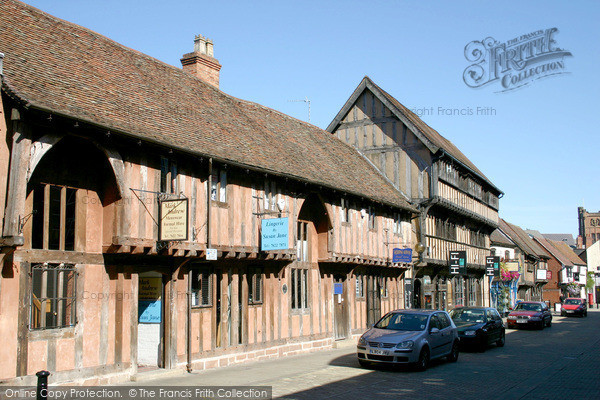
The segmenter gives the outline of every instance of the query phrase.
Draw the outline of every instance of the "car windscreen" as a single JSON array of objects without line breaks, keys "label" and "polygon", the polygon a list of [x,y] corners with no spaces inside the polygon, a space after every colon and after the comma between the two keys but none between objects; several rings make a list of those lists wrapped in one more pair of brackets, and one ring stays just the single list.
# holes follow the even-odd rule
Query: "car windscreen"
[{"label": "car windscreen", "polygon": [[476,309],[478,310],[468,309],[455,309],[450,312],[451,318],[456,322],[481,323],[485,322],[486,320],[485,314],[484,310]]},{"label": "car windscreen", "polygon": [[515,310],[524,311],[534,311],[538,312],[542,311],[541,305],[537,304],[525,303],[519,303],[515,308]]},{"label": "car windscreen", "polygon": [[406,331],[421,331],[425,330],[427,324],[428,316],[420,314],[400,313],[390,313],[383,317],[374,327],[380,329],[384,329]]},{"label": "car windscreen", "polygon": [[571,305],[577,305],[581,304],[581,300],[579,299],[569,299],[565,300],[564,304]]}]

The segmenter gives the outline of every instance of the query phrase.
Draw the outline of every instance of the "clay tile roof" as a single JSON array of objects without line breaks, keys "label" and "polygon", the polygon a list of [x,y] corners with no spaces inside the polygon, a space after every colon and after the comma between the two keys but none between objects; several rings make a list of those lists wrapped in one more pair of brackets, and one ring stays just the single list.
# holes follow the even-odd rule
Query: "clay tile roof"
[{"label": "clay tile roof", "polygon": [[490,239],[492,246],[495,245],[500,245],[512,247],[515,247],[515,243],[513,242],[498,229],[496,229],[490,234]]},{"label": "clay tile roof", "polygon": [[544,258],[550,258],[546,251],[527,234],[523,229],[516,225],[511,224],[500,218],[499,227],[513,241],[527,254],[535,258],[543,257]]},{"label": "clay tile roof", "polygon": [[577,265],[586,265],[586,263],[577,256],[571,247],[566,244],[565,242],[561,241],[556,241],[550,240],[555,247],[566,257],[567,257],[572,264]]},{"label": "clay tile roof", "polygon": [[538,236],[540,237],[535,237],[536,242],[537,241],[553,256],[562,264],[565,266],[573,266],[573,264],[568,257],[564,255],[561,251],[554,246],[552,240],[544,238],[543,236]]},{"label": "clay tile roof", "polygon": [[415,211],[406,198],[354,149],[323,130],[263,106],[230,96],[179,69],[124,46],[85,28],[59,19],[15,0],[1,0],[0,5],[0,52],[5,53],[2,89],[31,107],[96,125],[115,132],[202,156],[212,157],[219,161],[304,181],[364,197],[390,205]]}]

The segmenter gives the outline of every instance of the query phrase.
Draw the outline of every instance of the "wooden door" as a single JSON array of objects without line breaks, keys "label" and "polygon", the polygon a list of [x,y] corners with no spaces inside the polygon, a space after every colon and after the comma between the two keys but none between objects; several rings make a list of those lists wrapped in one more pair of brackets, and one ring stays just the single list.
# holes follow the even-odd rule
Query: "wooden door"
[{"label": "wooden door", "polygon": [[380,288],[378,282],[377,277],[371,275],[367,275],[367,291],[366,295],[367,317],[367,326],[369,327],[376,323],[381,317],[381,311]]},{"label": "wooden door", "polygon": [[336,340],[346,339],[348,336],[348,319],[347,304],[346,277],[341,275],[334,277],[334,291],[333,295],[334,311],[334,324],[335,330],[334,335]]}]

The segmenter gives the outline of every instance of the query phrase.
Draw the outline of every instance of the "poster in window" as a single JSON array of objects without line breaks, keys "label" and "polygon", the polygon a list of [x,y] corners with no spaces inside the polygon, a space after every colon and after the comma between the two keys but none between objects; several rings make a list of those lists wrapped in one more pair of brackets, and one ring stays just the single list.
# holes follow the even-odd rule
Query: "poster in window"
[{"label": "poster in window", "polygon": [[177,199],[175,200],[164,200],[160,202],[159,213],[159,218],[160,222],[159,227],[159,241],[184,241],[188,240],[188,199]]},{"label": "poster in window", "polygon": [[138,302],[138,307],[139,323],[160,323],[162,318],[162,279],[159,277],[139,277]]}]

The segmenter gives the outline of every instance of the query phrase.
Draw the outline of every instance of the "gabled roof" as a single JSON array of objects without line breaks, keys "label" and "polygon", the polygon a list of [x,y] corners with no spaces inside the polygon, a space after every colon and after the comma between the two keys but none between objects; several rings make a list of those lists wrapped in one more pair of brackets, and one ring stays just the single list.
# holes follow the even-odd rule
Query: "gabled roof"
[{"label": "gabled roof", "polygon": [[564,242],[560,241],[550,241],[565,257],[567,257],[572,264],[575,265],[585,266],[587,264],[582,260],[574,253],[573,249]]},{"label": "gabled roof", "polygon": [[534,258],[549,258],[547,252],[534,241],[523,229],[516,225],[508,223],[504,219],[500,218],[499,223],[499,229],[518,245],[518,247],[527,255]]},{"label": "gabled roof", "polygon": [[566,256],[558,249],[553,245],[551,240],[547,239],[540,235],[541,236],[534,236],[534,240],[536,240],[541,246],[545,248],[548,253],[555,258],[562,264],[565,266],[573,266],[573,264],[567,256]]},{"label": "gabled roof", "polygon": [[491,244],[492,246],[497,245],[512,247],[517,247],[515,243],[508,238],[500,229],[496,229],[491,233],[490,238]]},{"label": "gabled roof", "polygon": [[396,99],[378,86],[366,75],[333,120],[325,130],[333,133],[336,129],[355,103],[365,90],[369,90],[401,121],[410,129],[433,154],[440,152],[444,153],[485,182],[499,194],[503,192],[495,186],[455,145],[432,128]]},{"label": "gabled roof", "polygon": [[0,5],[0,52],[5,53],[2,91],[30,107],[98,126],[115,134],[125,135],[187,153],[208,157],[229,164],[312,183],[413,211],[406,198],[353,148],[319,128],[263,106],[230,96],[182,70],[126,47],[92,31],[49,15],[33,7],[14,0],[1,0]]}]

